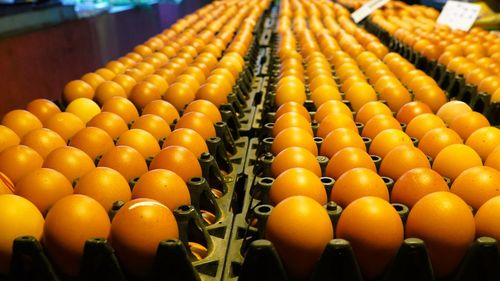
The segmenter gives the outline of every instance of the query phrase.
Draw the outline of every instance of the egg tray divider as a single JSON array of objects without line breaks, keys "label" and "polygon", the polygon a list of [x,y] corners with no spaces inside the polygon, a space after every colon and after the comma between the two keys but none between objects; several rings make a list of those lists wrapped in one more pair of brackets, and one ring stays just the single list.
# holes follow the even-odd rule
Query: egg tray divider
[{"label": "egg tray divider", "polygon": [[500,125],[500,103],[490,103],[491,95],[487,93],[478,91],[477,86],[467,83],[464,77],[446,68],[446,66],[441,64],[436,61],[429,60],[425,57],[394,37],[374,23],[369,18],[362,22],[366,30],[379,37],[384,44],[392,51],[398,53],[412,63],[419,69],[423,71],[433,78],[445,93],[450,100],[459,100],[468,104],[473,110],[481,113],[489,120],[492,125]]},{"label": "egg tray divider", "polygon": [[[221,280],[222,276],[227,244],[229,237],[233,216],[231,212],[223,221],[207,226],[203,221],[200,214],[196,211],[194,206],[180,206],[173,211],[179,226],[179,239],[163,240],[159,244],[152,270],[144,280],[158,280],[201,281]],[[88,239],[84,247],[84,252],[81,262],[81,270],[79,276],[72,278],[58,276],[49,259],[45,254],[39,241],[33,237],[19,237],[14,242],[10,276],[0,276],[0,280],[52,281],[67,280],[104,280],[113,281],[140,280],[127,275],[122,269],[113,249],[106,239],[102,238]],[[205,245],[208,250],[208,255],[199,261],[188,249],[188,240]]]}]

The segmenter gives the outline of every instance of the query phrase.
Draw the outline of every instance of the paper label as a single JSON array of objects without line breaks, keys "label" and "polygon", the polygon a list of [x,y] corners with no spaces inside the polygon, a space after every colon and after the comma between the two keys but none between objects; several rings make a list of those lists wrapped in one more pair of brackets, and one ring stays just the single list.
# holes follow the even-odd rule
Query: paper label
[{"label": "paper label", "polygon": [[351,16],[354,22],[358,23],[375,11],[390,1],[391,0],[371,0],[352,13]]},{"label": "paper label", "polygon": [[473,25],[479,15],[481,9],[479,5],[470,3],[454,1],[447,1],[440,14],[437,20],[438,24],[446,25],[453,29],[457,29],[465,31],[469,31]]}]

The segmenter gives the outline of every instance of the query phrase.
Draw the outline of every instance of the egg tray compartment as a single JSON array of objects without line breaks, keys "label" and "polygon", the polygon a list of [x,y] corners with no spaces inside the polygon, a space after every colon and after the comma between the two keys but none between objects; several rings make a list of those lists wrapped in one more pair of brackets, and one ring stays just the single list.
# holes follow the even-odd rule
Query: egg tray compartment
[{"label": "egg tray compartment", "polygon": [[[235,208],[237,191],[245,180],[243,175],[245,162],[249,141],[247,137],[242,137],[234,142],[235,153],[231,155],[224,149],[221,143],[217,144],[211,144],[209,139],[207,142],[210,153],[203,153],[199,159],[203,177],[207,180],[208,185],[214,191],[204,197],[205,202],[210,202],[208,211],[220,213],[224,217],[231,213],[233,208]],[[213,197],[208,195],[214,195],[218,195]]]},{"label": "egg tray compartment", "polygon": [[[500,260],[495,239],[483,237],[477,239],[471,246],[458,269],[451,277],[444,279],[436,279],[433,275],[432,268],[425,244],[422,240],[415,238],[408,238],[404,240],[397,254],[383,275],[374,281],[468,281],[487,281],[500,280]],[[231,238],[223,276],[223,280],[228,281],[286,281],[291,280],[287,276],[280,258],[272,243],[265,239],[265,225],[273,206],[267,205],[261,205],[258,209],[254,218],[255,225],[248,225],[243,214],[236,215],[231,234]],[[312,276],[307,280],[314,281],[326,281],[330,280],[349,281],[365,281],[362,276],[351,245],[347,240],[337,238],[329,241],[315,266]]]},{"label": "egg tray compartment", "polygon": [[[97,280],[119,281],[132,280],[157,280],[204,281],[221,280],[228,240],[230,236],[230,230],[234,216],[230,213],[224,220],[212,225],[206,225],[201,216],[194,207],[185,205],[177,208],[173,212],[179,227],[179,239],[164,240],[159,243],[152,270],[145,278],[138,278],[130,276],[122,269],[114,250],[105,238],[96,238],[87,240],[81,262],[80,274],[76,277],[70,277],[59,275],[44,251],[40,242],[32,236],[20,237],[14,241],[10,275],[0,276],[0,280],[45,281],[55,281],[66,280],[70,281]],[[208,251],[206,256],[200,259],[187,250],[189,246],[188,241],[204,245]]]}]

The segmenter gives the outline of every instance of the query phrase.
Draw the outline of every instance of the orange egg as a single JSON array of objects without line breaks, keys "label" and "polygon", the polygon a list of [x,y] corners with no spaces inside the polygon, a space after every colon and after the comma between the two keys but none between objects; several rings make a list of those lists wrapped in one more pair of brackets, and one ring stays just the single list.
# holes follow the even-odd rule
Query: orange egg
[{"label": "orange egg", "polygon": [[500,181],[500,172],[493,168],[485,166],[477,166],[464,170],[454,181],[451,187],[450,191],[457,195],[476,210],[478,210],[485,202],[494,197],[500,195],[500,191],[498,188],[498,184]]},{"label": "orange egg", "polygon": [[454,131],[448,128],[436,128],[430,130],[426,133],[423,136],[419,141],[418,148],[427,155],[434,159],[441,150],[449,145],[454,144],[463,144],[462,140],[458,134]]},{"label": "orange egg", "polygon": [[[272,242],[283,262],[285,269],[290,277],[302,280],[308,278],[311,274],[315,265],[326,245],[333,237],[333,230],[331,222],[327,213],[323,207],[314,200],[305,196],[293,196],[283,201],[273,208],[267,222],[265,238]],[[312,216],[316,219],[311,220]]]},{"label": "orange egg", "polygon": [[141,81],[135,85],[132,89],[130,93],[130,99],[136,107],[141,109],[145,107],[149,103],[152,101],[161,99],[161,91],[160,93],[161,88],[158,87],[154,84],[150,82],[146,81]]},{"label": "orange egg", "polygon": [[404,144],[395,147],[392,149],[384,156],[379,169],[379,174],[385,176],[389,177],[396,181],[398,178],[406,172],[414,168],[422,167],[425,168],[430,168],[429,162],[425,154],[421,151],[415,147]]},{"label": "orange egg", "polygon": [[455,100],[448,102],[439,108],[438,112],[436,113],[446,124],[450,124],[453,120],[456,117],[460,114],[472,111],[472,110],[469,105],[461,101]]},{"label": "orange egg", "polygon": [[47,99],[45,99],[39,98],[41,99],[37,99],[30,101],[26,107],[26,110],[30,112],[34,115],[43,123],[54,114],[61,112],[61,111],[57,105],[51,101]]},{"label": "orange egg", "polygon": [[128,124],[136,120],[139,116],[137,109],[131,101],[125,98],[121,97],[112,97],[107,101],[103,104],[102,109],[103,112],[110,112],[114,113],[118,115]]},{"label": "orange egg", "polygon": [[112,207],[114,202],[118,201],[127,202],[131,199],[131,193],[129,185],[126,179],[118,172],[113,169],[105,167],[98,167],[91,170],[80,178],[77,182],[74,189],[74,194],[82,194],[91,197],[101,204],[104,209],[108,212]]},{"label": "orange egg", "polygon": [[[155,157],[151,163],[149,167],[150,170],[159,169],[164,169],[169,170],[178,174],[186,183],[193,177],[198,177],[202,175],[201,167],[195,154],[194,154],[186,148],[179,146],[169,146],[162,149]],[[187,166],[190,169],[186,169]]]},{"label": "orange egg", "polygon": [[472,167],[478,166],[482,166],[482,162],[480,156],[471,148],[463,144],[451,144],[440,151],[437,155],[433,162],[432,169],[438,172],[443,176],[449,177],[452,181],[456,178],[465,170]]},{"label": "orange egg", "polygon": [[445,192],[449,191],[448,185],[440,174],[429,168],[416,168],[409,170],[400,176],[394,184],[391,194],[391,202],[401,203],[406,205],[411,209],[420,199],[426,195],[434,192],[445,191]]},{"label": "orange egg", "polygon": [[420,101],[414,101],[408,103],[401,107],[397,113],[396,118],[399,122],[403,123],[408,124],[412,119],[421,114],[428,113],[432,113],[432,111],[430,107],[426,104]]},{"label": "orange egg", "polygon": [[436,115],[429,113],[425,113],[420,115],[419,115],[412,119],[408,124],[405,131],[409,136],[415,138],[420,139],[429,131],[436,128],[445,128],[446,126],[442,119]]},{"label": "orange egg", "polygon": [[402,243],[404,236],[403,224],[396,210],[385,200],[372,196],[367,196],[354,201],[344,209],[337,224],[336,233],[336,237],[348,240],[353,247],[354,253],[362,271],[364,277],[368,279],[372,279],[381,275],[385,270],[395,256]]},{"label": "orange egg", "polygon": [[477,211],[475,215],[476,237],[483,237],[485,236],[494,238],[498,241],[500,238],[500,229],[499,225],[500,217],[500,196],[497,196],[490,199],[483,204]]},{"label": "orange egg", "polygon": [[393,111],[398,112],[403,106],[411,101],[413,97],[405,87],[399,84],[394,86],[386,87],[379,92],[379,99],[386,100],[389,108]]},{"label": "orange egg", "polygon": [[318,151],[317,146],[313,138],[306,130],[296,127],[292,127],[283,130],[275,137],[271,148],[272,152],[276,155],[285,149],[289,147],[297,146],[302,147],[310,151],[314,156],[318,155]]},{"label": "orange egg", "polygon": [[105,131],[113,139],[117,139],[119,135],[120,135],[128,129],[127,125],[123,119],[118,115],[114,113],[110,112],[101,112],[92,119],[87,124],[88,127],[94,127],[99,128]]},{"label": "orange egg", "polygon": [[468,138],[465,144],[470,147],[474,149],[481,157],[484,162],[490,153],[496,148],[500,146],[500,129],[493,127],[484,127],[474,131]]},{"label": "orange egg", "polygon": [[158,140],[162,139],[169,135],[171,131],[169,124],[165,120],[160,117],[156,115],[150,114],[145,114],[140,117],[136,120],[131,127],[131,129],[140,129],[144,130],[148,132],[152,135]]},{"label": "orange egg", "polygon": [[373,139],[369,149],[369,153],[379,156],[383,158],[387,155],[387,153],[397,146],[402,145],[413,146],[411,138],[403,132],[399,130],[395,129],[388,129],[381,132]]},{"label": "orange egg", "polygon": [[160,146],[156,138],[148,132],[144,130],[140,129],[132,129],[127,131],[120,135],[116,144],[117,145],[127,146],[131,147],[135,149],[145,158],[154,157],[160,150]]},{"label": "orange egg", "polygon": [[71,276],[77,276],[80,270],[81,259],[83,255],[85,242],[89,239],[96,238],[107,238],[110,233],[110,221],[106,211],[97,201],[89,197],[82,195],[70,195],[56,202],[50,209],[47,214],[44,227],[43,240],[44,247],[56,268],[66,275]]},{"label": "orange egg", "polygon": [[52,169],[56,170],[60,172],[71,182],[72,182],[88,172],[94,168],[95,168],[94,162],[86,153],[79,149],[74,147],[67,146],[63,146],[55,149],[51,153],[47,155],[43,164],[43,167]]},{"label": "orange egg", "polygon": [[425,243],[429,254],[433,270],[437,277],[442,277],[447,276],[455,271],[475,237],[475,230],[474,219],[471,211],[465,202],[457,196],[449,192],[435,192],[425,196],[416,203],[411,210],[407,219],[405,233],[405,237],[413,237],[422,239]]},{"label": "orange egg", "polygon": [[142,115],[149,114],[153,114],[159,116],[165,120],[168,124],[172,124],[174,120],[179,119],[179,114],[174,106],[170,103],[166,101],[162,100],[156,100],[151,102],[143,108]]},{"label": "orange egg", "polygon": [[132,89],[137,83],[137,82],[132,76],[125,74],[119,74],[111,81],[118,83],[124,90],[128,98]]},{"label": "orange egg", "polygon": [[318,107],[324,103],[330,100],[334,100],[341,101],[342,99],[341,95],[336,86],[326,85],[322,85],[313,90],[311,94],[311,99],[314,103],[316,107]]},{"label": "orange egg", "polygon": [[26,110],[16,109],[9,112],[3,116],[1,124],[9,128],[17,134],[21,138],[29,132],[35,129],[39,129],[43,126],[41,122],[35,115],[30,112]]},{"label": "orange egg", "polygon": [[23,145],[13,145],[3,150],[0,154],[0,171],[4,174],[15,184],[24,176],[28,174],[34,170],[42,167],[43,162],[43,158],[33,149],[27,146]]},{"label": "orange egg", "polygon": [[348,106],[344,104],[345,103],[338,101],[332,100],[326,102],[319,107],[316,112],[314,118],[317,122],[322,122],[323,119],[329,115],[335,113],[342,113],[352,118],[352,114]]},{"label": "orange egg", "polygon": [[78,98],[87,98],[92,99],[94,96],[94,90],[91,85],[90,85],[84,81],[80,80],[72,80],[65,85],[63,91],[63,96],[64,100],[68,103]]},{"label": "orange egg", "polygon": [[149,198],[157,201],[166,206],[171,210],[183,205],[190,205],[191,201],[190,194],[187,186],[183,179],[178,175],[171,171],[163,169],[156,169],[148,172],[141,176],[134,186],[132,197],[133,199],[142,198]]},{"label": "orange egg", "polygon": [[336,129],[341,128],[346,128],[354,131],[354,133],[358,131],[357,127],[351,116],[341,113],[332,113],[323,118],[317,130],[317,136],[324,138],[331,132]]},{"label": "orange egg", "polygon": [[101,112],[99,105],[90,99],[84,98],[78,98],[69,103],[65,110],[67,112],[72,113],[79,117],[85,124],[93,118],[93,117]]},{"label": "orange egg", "polygon": [[428,85],[421,87],[416,91],[414,90],[415,100],[421,101],[425,103],[430,107],[433,112],[437,112],[440,107],[445,104],[448,100],[444,91],[440,89],[438,85]]},{"label": "orange egg", "polygon": [[376,172],[370,169],[361,167],[348,170],[339,176],[335,182],[330,195],[330,200],[335,202],[339,205],[344,208],[357,199],[366,196],[375,196],[387,201],[389,201],[389,192],[384,182]]},{"label": "orange egg", "polygon": [[170,239],[179,239],[179,232],[177,223],[170,209],[164,205],[154,200],[142,198],[130,201],[120,208],[113,219],[111,226],[110,240],[113,247],[120,262],[124,267],[127,272],[135,276],[144,276],[151,271],[160,241]]},{"label": "orange egg", "polygon": [[[337,87],[337,85],[335,81],[332,77],[331,75],[322,74],[315,77],[311,80],[310,79],[309,86],[312,91],[324,85],[329,85],[333,87]],[[337,91],[338,93],[338,88]]]},{"label": "orange egg", "polygon": [[213,123],[219,122],[223,121],[222,120],[221,114],[218,108],[214,104],[207,100],[197,100],[188,104],[188,106],[184,109],[184,113],[193,112],[197,112],[205,114],[206,116],[210,118]]},{"label": "orange egg", "polygon": [[191,129],[187,128],[180,128],[175,130],[170,134],[166,137],[163,143],[163,148],[174,145],[184,147],[194,153],[196,157],[200,157],[203,152],[208,152],[208,147],[205,141],[201,135],[195,131]]},{"label": "orange egg", "polygon": [[[278,107],[287,102],[291,101],[296,102],[300,104],[304,103],[306,99],[305,87],[302,81],[297,78],[293,79],[290,79],[285,82],[279,83],[276,91],[275,102]],[[285,81],[284,78],[279,81]],[[292,76],[286,76],[289,77],[294,77]]]},{"label": "orange egg", "polygon": [[95,91],[95,95],[94,99],[98,104],[103,105],[106,101],[115,96],[127,98],[127,94],[120,84],[117,83],[112,81],[106,81],[99,85],[97,89]]},{"label": "orange egg", "polygon": [[356,168],[364,168],[369,169],[376,172],[376,168],[374,163],[371,157],[363,150],[357,147],[346,147],[341,149],[332,156],[329,161],[325,171],[325,175],[334,179],[338,179],[341,175],[350,170]]},{"label": "orange egg", "polygon": [[480,113],[473,111],[460,114],[452,120],[450,124],[449,123],[449,128],[457,132],[462,138],[462,139],[467,140],[469,136],[477,130],[481,128],[490,126],[489,121]]},{"label": "orange egg", "polygon": [[14,239],[24,236],[32,236],[39,240],[41,239],[43,231],[44,219],[42,215],[35,205],[26,199],[16,195],[8,194],[0,195],[0,217],[2,218],[0,221],[0,226],[2,230],[2,234],[0,236],[0,272],[7,275],[10,271],[11,265],[11,258],[13,250],[13,243]]},{"label": "orange egg", "polygon": [[366,124],[373,116],[381,114],[385,115],[392,116],[392,113],[390,108],[384,104],[378,101],[373,101],[367,103],[360,108],[356,114],[355,122],[360,122],[364,124]]},{"label": "orange egg", "polygon": [[82,76],[81,79],[83,81],[90,85],[94,90],[101,84],[106,81],[103,77],[96,73],[90,72]]},{"label": "orange egg", "polygon": [[81,130],[72,137],[69,143],[70,146],[75,147],[81,150],[87,154],[91,159],[95,160],[99,156],[101,156],[111,149],[114,145],[113,139],[111,137],[106,131],[97,127],[88,127]]},{"label": "orange egg", "polygon": [[172,104],[178,110],[182,110],[184,107],[195,99],[195,93],[191,87],[187,84],[178,82],[171,85],[169,87],[163,96],[164,100]]},{"label": "orange egg", "polygon": [[496,75],[492,75],[482,79],[477,88],[478,93],[479,92],[484,92],[490,95],[492,95],[495,91],[497,89],[500,87],[500,76]]},{"label": "orange egg", "polygon": [[282,105],[276,110],[275,114],[275,118],[277,119],[282,115],[286,113],[293,112],[297,113],[304,117],[309,122],[311,122],[311,117],[308,111],[307,110],[303,105],[296,102],[287,102]]},{"label": "orange egg", "polygon": [[22,145],[25,145],[35,150],[42,158],[46,158],[47,155],[55,149],[59,147],[66,146],[66,142],[60,135],[53,131],[45,128],[40,128],[42,129],[37,129],[30,132],[24,136],[21,142]]},{"label": "orange egg", "polygon": [[387,129],[391,129],[402,130],[400,123],[395,119],[392,115],[378,114],[369,119],[366,123],[362,131],[361,135],[373,139],[381,132]]},{"label": "orange egg", "polygon": [[138,177],[147,172],[148,167],[144,158],[138,151],[131,147],[127,146],[115,146],[102,156],[98,164],[99,167],[108,167],[113,169],[117,171],[124,176],[127,181],[130,181]]},{"label": "orange egg", "polygon": [[338,128],[330,132],[323,141],[320,151],[320,155],[323,155],[329,158],[331,157],[340,150],[346,147],[356,147],[366,152],[366,145],[363,140],[359,134],[351,129],[343,128]]},{"label": "orange egg", "polygon": [[309,132],[311,136],[313,136],[313,132],[311,126],[311,124],[301,115],[297,113],[291,112],[284,114],[277,118],[273,126],[273,136],[275,136],[281,132],[283,130],[290,127],[298,127],[303,129]]},{"label": "orange egg", "polygon": [[176,129],[181,128],[188,128],[193,130],[200,134],[205,140],[212,137],[216,136],[215,128],[212,122],[208,116],[202,113],[196,112],[190,112],[186,113],[180,118],[175,127]]},{"label": "orange egg", "polygon": [[125,65],[118,61],[110,61],[105,65],[105,69],[106,68],[112,71],[116,74],[118,74],[123,73],[126,69]]},{"label": "orange egg", "polygon": [[85,128],[85,124],[83,122],[79,117],[72,113],[66,112],[62,112],[60,113],[56,113],[45,122],[45,127],[59,134],[64,140],[66,142],[74,136],[78,132],[82,129]]},{"label": "orange egg", "polygon": [[18,145],[20,143],[20,139],[18,135],[11,129],[8,127],[1,125],[0,126],[0,152],[9,147],[14,145]]},{"label": "orange egg", "polygon": [[363,105],[371,101],[377,101],[377,95],[375,91],[370,84],[362,82],[357,82],[352,85],[345,93],[345,98],[351,102],[351,106],[354,111],[358,111]]},{"label": "orange egg", "polygon": [[290,147],[283,150],[274,158],[271,166],[271,170],[274,177],[277,177],[284,172],[289,169],[294,168],[303,168],[313,172],[316,176],[321,177],[321,169],[318,161],[314,155],[309,151],[302,147]]},{"label": "orange egg", "polygon": [[60,199],[66,196],[73,194],[73,188],[71,182],[62,174],[56,170],[45,168],[38,168],[25,175],[16,183],[15,190],[15,194],[23,197],[29,200],[36,206],[43,215],[45,215],[49,208]]}]

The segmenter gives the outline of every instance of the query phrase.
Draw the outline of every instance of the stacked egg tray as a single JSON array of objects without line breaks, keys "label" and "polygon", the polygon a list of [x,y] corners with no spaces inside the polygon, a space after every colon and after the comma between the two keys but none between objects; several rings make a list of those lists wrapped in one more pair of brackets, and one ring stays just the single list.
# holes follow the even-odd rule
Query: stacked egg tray
[{"label": "stacked egg tray", "polygon": [[377,36],[391,51],[396,52],[414,64],[418,68],[425,72],[435,80],[442,89],[446,92],[449,99],[459,100],[469,104],[472,109],[483,114],[493,125],[500,125],[500,103],[490,103],[491,95],[484,92],[478,91],[477,86],[467,83],[463,75],[460,75],[446,68],[446,66],[434,60],[430,60],[421,54],[417,52],[412,48],[391,35],[367,17],[361,24],[370,32]]}]

